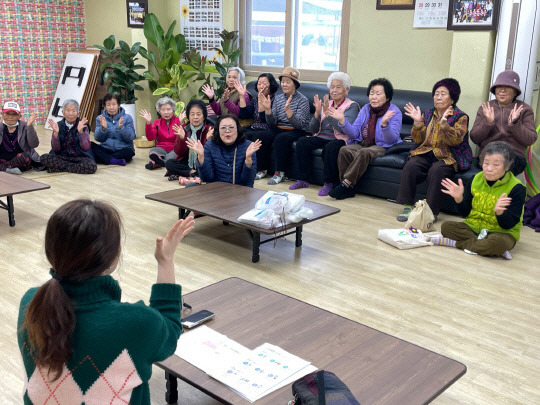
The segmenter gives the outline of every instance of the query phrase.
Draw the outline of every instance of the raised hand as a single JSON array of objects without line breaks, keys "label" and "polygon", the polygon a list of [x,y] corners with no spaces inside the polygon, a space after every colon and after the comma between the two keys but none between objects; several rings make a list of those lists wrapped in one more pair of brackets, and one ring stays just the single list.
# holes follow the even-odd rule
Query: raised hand
[{"label": "raised hand", "polygon": [[496,203],[494,209],[494,213],[497,215],[501,215],[507,208],[511,203],[512,199],[512,198],[507,196],[507,193],[503,193],[499,198]]},{"label": "raised hand", "polygon": [[523,105],[522,105],[519,107],[517,107],[517,103],[511,111],[508,118],[508,124],[510,125],[514,124],[518,120],[523,109]]},{"label": "raised hand", "polygon": [[122,116],[119,120],[118,125],[118,129],[121,129],[123,126],[124,116]]},{"label": "raised hand", "polygon": [[404,106],[405,114],[406,115],[412,118],[415,122],[415,126],[419,127],[423,125],[422,118],[422,113],[419,106],[414,107],[414,105],[410,102]]},{"label": "raised hand", "polygon": [[102,115],[101,114],[98,118],[100,124],[103,130],[106,130],[107,128],[107,122],[104,116]]},{"label": "raised hand", "polygon": [[140,117],[144,118],[147,124],[151,124],[151,119],[152,119],[151,115],[147,110],[143,109],[141,109],[140,112]]},{"label": "raised hand", "polygon": [[175,135],[177,135],[182,141],[185,137],[185,132],[184,128],[180,125],[176,124],[174,124],[172,128]]},{"label": "raised hand", "polygon": [[37,113],[32,113],[29,118],[27,122],[27,126],[32,126],[34,123],[37,117]]},{"label": "raised hand", "polygon": [[181,122],[184,121],[185,123],[186,119],[186,112],[184,109],[184,111],[180,113],[179,117],[178,117]]},{"label": "raised hand", "polygon": [[447,121],[447,117],[452,114],[453,110],[453,107],[451,106],[447,108],[443,114],[443,116],[441,118],[441,122],[446,121]]},{"label": "raised hand", "polygon": [[228,99],[229,101],[230,91],[229,89],[225,89],[221,98],[223,102],[226,102]]},{"label": "raised hand", "polygon": [[488,123],[493,123],[495,118],[494,115],[494,108],[487,102],[483,102],[481,108],[482,106],[482,111],[485,118]]},{"label": "raised hand", "polygon": [[195,151],[199,156],[204,156],[204,147],[200,141],[201,140],[196,140],[196,141],[190,138],[187,138],[186,141],[187,146],[191,149]]},{"label": "raised hand", "polygon": [[449,195],[455,199],[456,203],[462,202],[463,198],[464,191],[464,187],[463,182],[461,178],[458,179],[458,184],[447,178],[446,178],[441,181],[441,185],[444,187],[440,190],[444,193]]},{"label": "raised hand", "polygon": [[58,135],[59,131],[59,128],[58,123],[51,118],[48,121],[49,126],[53,129],[53,136],[56,135]]},{"label": "raised hand", "polygon": [[316,118],[320,117],[320,116],[322,109],[322,102],[319,97],[317,93],[314,97],[314,101],[313,104],[315,108],[315,116]]},{"label": "raised hand", "polygon": [[381,123],[382,126],[385,127],[387,126],[390,119],[394,116],[395,116],[396,112],[395,110],[391,110],[389,109],[382,118]]},{"label": "raised hand", "polygon": [[241,84],[238,80],[235,80],[234,82],[234,86],[235,88],[238,92],[241,98],[243,98],[245,95],[247,91],[247,90],[246,86]]},{"label": "raised hand", "polygon": [[82,118],[79,122],[77,127],[77,131],[80,133],[82,133],[88,121],[87,118]]},{"label": "raised hand", "polygon": [[209,84],[206,84],[202,86],[201,91],[210,99],[214,98],[214,94],[215,94],[213,87],[208,85]]},{"label": "raised hand", "polygon": [[288,98],[284,107],[284,110],[287,111],[287,110],[292,111],[290,108],[290,105],[292,101],[293,95],[290,95]]},{"label": "raised hand", "polygon": [[258,101],[259,105],[263,105],[262,106],[265,111],[271,111],[271,100],[270,96],[266,96],[266,98],[263,93],[259,93],[258,97]]},{"label": "raised hand", "polygon": [[329,101],[329,95],[327,94],[325,94],[323,98],[323,101],[322,105],[323,111],[325,115],[328,115]]},{"label": "raised hand", "polygon": [[328,111],[328,115],[331,117],[332,117],[338,121],[341,125],[344,125],[345,123],[345,118],[344,111],[340,109],[332,108],[334,107],[329,107]]},{"label": "raised hand", "polygon": [[262,144],[261,140],[259,139],[258,138],[255,142],[251,142],[248,147],[246,151],[246,158],[250,158],[257,150],[259,150]]},{"label": "raised hand", "polygon": [[208,130],[206,138],[207,140],[211,140],[213,137],[214,131],[214,127],[212,126],[210,126],[209,130]]}]

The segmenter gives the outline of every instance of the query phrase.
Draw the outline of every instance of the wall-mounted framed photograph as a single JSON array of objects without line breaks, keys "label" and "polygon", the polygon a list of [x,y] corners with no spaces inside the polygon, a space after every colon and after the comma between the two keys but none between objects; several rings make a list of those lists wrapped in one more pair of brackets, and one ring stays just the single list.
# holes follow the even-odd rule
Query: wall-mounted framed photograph
[{"label": "wall-mounted framed photograph", "polygon": [[143,28],[144,24],[144,20],[148,12],[148,1],[140,1],[138,2],[126,0],[127,14],[127,23],[128,27],[135,28]]},{"label": "wall-mounted framed photograph", "polygon": [[447,30],[494,30],[497,28],[501,0],[449,0],[449,4],[447,26]]},{"label": "wall-mounted framed photograph", "polygon": [[415,0],[377,0],[376,5],[376,10],[382,10],[411,9],[415,9]]}]

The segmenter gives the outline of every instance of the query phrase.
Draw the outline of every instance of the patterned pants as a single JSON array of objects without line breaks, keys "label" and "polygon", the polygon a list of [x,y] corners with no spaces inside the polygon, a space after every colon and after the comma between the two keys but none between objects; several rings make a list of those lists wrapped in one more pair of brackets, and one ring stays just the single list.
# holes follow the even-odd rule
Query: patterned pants
[{"label": "patterned pants", "polygon": [[32,162],[30,154],[22,152],[24,153],[19,153],[16,157],[8,161],[4,159],[0,158],[0,171],[4,171],[9,168],[18,168],[22,170],[28,170],[31,166],[31,162]]},{"label": "patterned pants", "polygon": [[41,155],[41,163],[47,167],[49,172],[66,172],[82,174],[91,174],[95,173],[97,169],[97,165],[91,158],[85,157],[72,157],[48,154]]}]

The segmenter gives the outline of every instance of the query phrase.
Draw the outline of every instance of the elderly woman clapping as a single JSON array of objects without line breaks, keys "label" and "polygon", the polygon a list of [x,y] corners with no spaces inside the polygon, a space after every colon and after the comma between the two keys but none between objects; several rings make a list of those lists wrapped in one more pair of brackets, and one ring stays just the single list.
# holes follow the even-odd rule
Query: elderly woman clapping
[{"label": "elderly woman clapping", "polygon": [[[209,98],[209,102],[216,115],[233,114],[238,117],[240,114],[240,108],[239,104],[240,96],[235,86],[236,82],[245,83],[245,73],[240,67],[230,67],[227,73],[226,80],[227,87],[221,98],[217,100],[215,98],[214,88],[207,84],[203,85],[201,89],[204,94]],[[243,96],[248,105],[250,102],[250,95],[246,92]]]},{"label": "elderly woman clapping", "polygon": [[462,215],[467,217],[464,222],[449,221],[444,222],[441,227],[442,238],[432,238],[431,242],[437,245],[456,247],[468,253],[486,256],[502,256],[507,259],[513,258],[509,252],[515,245],[519,239],[522,222],[526,192],[526,188],[509,170],[514,159],[514,153],[509,144],[501,141],[489,143],[484,149],[482,159],[482,167],[483,171],[476,174],[471,184],[465,187],[461,179],[456,183],[447,178],[442,181],[443,192],[454,198]]},{"label": "elderly woman clapping", "polygon": [[322,100],[315,94],[314,101],[315,113],[310,122],[310,132],[314,135],[309,135],[299,138],[296,145],[296,156],[299,168],[299,179],[288,188],[292,190],[308,187],[312,169],[312,151],[319,148],[323,149],[322,154],[324,165],[324,186],[318,191],[318,196],[326,196],[339,181],[339,175],[337,161],[340,148],[346,145],[350,139],[340,126],[338,120],[331,115],[338,109],[348,123],[353,123],[360,109],[358,104],[347,97],[351,84],[350,76],[342,72],[334,72],[329,77],[327,83],[329,94],[324,95]]}]

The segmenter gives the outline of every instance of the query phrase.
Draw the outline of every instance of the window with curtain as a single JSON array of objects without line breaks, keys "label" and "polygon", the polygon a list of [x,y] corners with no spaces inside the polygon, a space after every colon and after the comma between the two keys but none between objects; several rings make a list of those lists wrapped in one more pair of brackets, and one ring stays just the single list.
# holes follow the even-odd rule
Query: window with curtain
[{"label": "window with curtain", "polygon": [[243,53],[242,65],[249,72],[279,72],[286,66],[293,66],[302,71],[302,79],[315,80],[327,77],[329,72],[346,69],[346,62],[348,35],[348,18],[351,0],[239,0],[240,30]]}]

